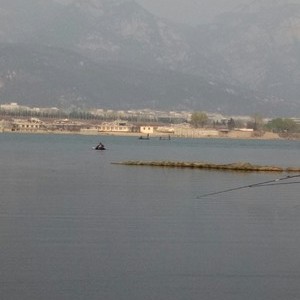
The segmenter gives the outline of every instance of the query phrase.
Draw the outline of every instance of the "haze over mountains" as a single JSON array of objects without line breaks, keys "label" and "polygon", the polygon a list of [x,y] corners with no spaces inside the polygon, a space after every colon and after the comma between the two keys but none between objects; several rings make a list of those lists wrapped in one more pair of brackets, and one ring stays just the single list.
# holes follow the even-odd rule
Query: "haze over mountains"
[{"label": "haze over mountains", "polygon": [[263,5],[255,1],[234,11],[220,16],[212,23],[195,27],[177,24],[155,16],[134,1],[125,0],[2,0],[0,4],[0,102],[17,102],[24,105],[39,106],[75,107],[82,108],[95,107],[119,109],[138,108],[203,110],[228,114],[247,114],[260,113],[270,116],[295,116],[300,114],[300,4],[294,1],[266,0]]}]

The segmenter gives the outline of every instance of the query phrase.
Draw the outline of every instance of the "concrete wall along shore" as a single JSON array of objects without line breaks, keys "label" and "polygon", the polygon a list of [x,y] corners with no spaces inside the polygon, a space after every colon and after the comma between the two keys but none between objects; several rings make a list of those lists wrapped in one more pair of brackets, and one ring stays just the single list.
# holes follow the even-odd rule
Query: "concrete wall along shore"
[{"label": "concrete wall along shore", "polygon": [[210,129],[189,128],[175,127],[174,130],[174,135],[180,137],[187,137],[191,138],[204,137],[217,137],[219,136],[219,132],[218,130]]}]

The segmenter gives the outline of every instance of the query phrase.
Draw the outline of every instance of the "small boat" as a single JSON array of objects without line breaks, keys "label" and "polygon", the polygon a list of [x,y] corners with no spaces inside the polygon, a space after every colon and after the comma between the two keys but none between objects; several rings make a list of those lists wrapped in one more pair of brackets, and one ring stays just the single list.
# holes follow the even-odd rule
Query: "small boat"
[{"label": "small boat", "polygon": [[141,136],[140,135],[138,139],[143,140],[149,140],[150,138],[148,133],[146,137]]},{"label": "small boat", "polygon": [[159,139],[160,140],[171,140],[170,134],[168,137],[164,137],[160,136]]},{"label": "small boat", "polygon": [[92,149],[97,150],[106,150],[106,148],[104,147],[97,147],[99,148],[95,147]]},{"label": "small boat", "polygon": [[92,148],[95,150],[106,150],[105,146],[101,143],[100,143],[95,147]]}]

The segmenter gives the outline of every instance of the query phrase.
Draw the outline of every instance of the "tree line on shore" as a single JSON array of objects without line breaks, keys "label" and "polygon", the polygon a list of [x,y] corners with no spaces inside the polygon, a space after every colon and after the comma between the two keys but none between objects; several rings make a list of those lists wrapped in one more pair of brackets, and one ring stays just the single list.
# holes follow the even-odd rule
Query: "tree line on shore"
[{"label": "tree line on shore", "polygon": [[180,117],[167,117],[159,116],[153,119],[153,116],[141,115],[119,115],[118,113],[114,112],[102,114],[94,114],[88,111],[84,111],[76,110],[69,112],[64,111],[60,110],[50,111],[52,110],[46,111],[18,110],[8,110],[0,109],[0,116],[7,117],[15,117],[30,118],[32,117],[50,119],[72,119],[76,120],[97,121],[113,121],[121,119],[126,121],[135,123],[139,122],[176,123],[182,123],[188,121],[184,118]]},{"label": "tree line on shore", "polygon": [[287,118],[282,118],[278,117],[267,121],[268,122],[264,121],[263,117],[258,114],[253,115],[247,122],[236,119],[231,118],[227,120],[217,121],[211,121],[205,112],[198,111],[191,114],[191,124],[194,128],[213,127],[222,127],[227,129],[232,130],[236,128],[245,128],[252,129],[255,131],[268,131],[281,134],[286,133],[300,133],[300,124],[297,124],[293,119]]}]

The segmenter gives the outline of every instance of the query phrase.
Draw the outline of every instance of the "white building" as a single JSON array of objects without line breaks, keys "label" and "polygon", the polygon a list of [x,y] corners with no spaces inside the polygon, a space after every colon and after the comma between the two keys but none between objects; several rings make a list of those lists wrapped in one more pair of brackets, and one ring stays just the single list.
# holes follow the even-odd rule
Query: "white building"
[{"label": "white building", "polygon": [[98,132],[132,132],[133,126],[121,121],[116,121],[114,122],[104,122],[98,126]]},{"label": "white building", "polygon": [[144,126],[140,126],[140,131],[141,133],[150,134],[154,133],[154,126],[146,126],[142,125]]},{"label": "white building", "polygon": [[12,131],[35,131],[46,128],[45,127],[44,122],[36,118],[30,118],[29,120],[19,119],[17,119],[13,120],[12,125]]},{"label": "white building", "polygon": [[7,110],[11,110],[9,111],[14,110],[20,109],[20,107],[17,103],[13,102],[9,104],[2,104],[0,105],[0,109]]}]

